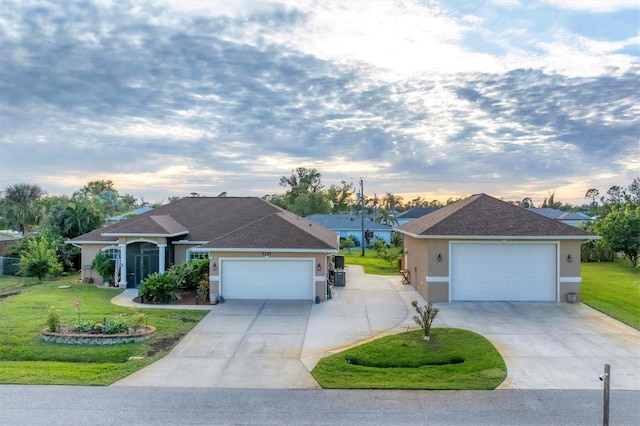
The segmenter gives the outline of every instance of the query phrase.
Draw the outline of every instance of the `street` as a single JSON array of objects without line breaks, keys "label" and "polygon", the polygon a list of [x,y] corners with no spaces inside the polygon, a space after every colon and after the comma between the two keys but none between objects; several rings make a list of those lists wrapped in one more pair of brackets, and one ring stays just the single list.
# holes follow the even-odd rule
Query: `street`
[{"label": "street", "polygon": [[[416,391],[219,389],[114,387],[39,386],[1,385],[0,390],[0,425],[207,425],[226,424],[252,425],[269,424],[302,425],[390,425],[413,424],[449,425],[601,425],[603,392],[596,390],[505,390],[483,391]],[[612,391],[610,425],[634,425],[640,423],[640,391]]]}]

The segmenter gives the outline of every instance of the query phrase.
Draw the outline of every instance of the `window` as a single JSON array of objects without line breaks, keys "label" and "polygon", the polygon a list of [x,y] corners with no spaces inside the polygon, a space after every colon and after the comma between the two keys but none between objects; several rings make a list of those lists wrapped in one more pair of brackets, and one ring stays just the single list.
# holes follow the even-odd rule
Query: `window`
[{"label": "window", "polygon": [[199,251],[189,250],[188,255],[188,261],[196,260],[209,259],[209,252],[203,251]]},{"label": "window", "polygon": [[118,248],[105,248],[107,249],[102,249],[102,253],[110,259],[115,261],[118,256],[120,256],[120,249]]}]

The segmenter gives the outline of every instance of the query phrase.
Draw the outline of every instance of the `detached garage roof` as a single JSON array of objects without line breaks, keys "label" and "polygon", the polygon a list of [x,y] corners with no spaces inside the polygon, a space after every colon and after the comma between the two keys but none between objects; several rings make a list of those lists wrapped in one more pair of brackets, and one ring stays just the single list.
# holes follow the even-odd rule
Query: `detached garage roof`
[{"label": "detached garage roof", "polygon": [[401,233],[420,238],[449,238],[453,237],[480,238],[485,239],[494,237],[501,238],[540,239],[591,239],[600,238],[595,235],[572,226],[550,219],[517,206],[492,197],[485,194],[477,194],[470,197],[444,207],[422,217],[396,228]]},{"label": "detached garage roof", "polygon": [[69,240],[73,244],[115,242],[120,237],[162,237],[179,239],[180,243],[193,244],[203,244],[204,248],[249,249],[290,249],[332,251],[337,250],[337,241],[336,234],[328,230],[256,197],[187,197],[144,213]]}]

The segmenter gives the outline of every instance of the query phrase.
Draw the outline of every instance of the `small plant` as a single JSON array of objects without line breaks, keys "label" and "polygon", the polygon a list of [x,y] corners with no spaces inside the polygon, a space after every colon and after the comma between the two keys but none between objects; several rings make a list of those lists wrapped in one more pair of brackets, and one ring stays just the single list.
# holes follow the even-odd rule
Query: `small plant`
[{"label": "small plant", "polygon": [[104,334],[117,334],[126,333],[129,327],[126,321],[121,314],[119,315],[112,320],[107,321],[104,327]]},{"label": "small plant", "polygon": [[89,333],[94,334],[102,334],[104,331],[104,326],[101,322],[97,322],[95,323],[94,323],[89,331]]},{"label": "small plant", "polygon": [[85,333],[89,332],[92,328],[94,324],[91,320],[87,320],[77,319],[74,324],[73,328],[75,332],[80,333]]},{"label": "small plant", "polygon": [[80,300],[78,300],[73,302],[73,306],[78,318],[76,319],[81,320],[81,311],[82,301]]},{"label": "small plant", "polygon": [[209,300],[210,290],[210,283],[209,279],[204,279],[200,281],[197,292],[197,297],[198,301],[205,302]]},{"label": "small plant", "polygon": [[133,330],[137,332],[139,331],[142,326],[146,325],[147,318],[146,314],[140,312],[136,307],[133,308],[133,313],[130,321],[130,325]]},{"label": "small plant", "polygon": [[57,329],[61,322],[61,311],[53,306],[48,310],[46,320],[49,332],[55,332]]},{"label": "small plant", "polygon": [[424,333],[423,340],[429,341],[431,337],[430,332],[431,327],[434,319],[439,311],[439,309],[433,306],[431,302],[429,302],[423,307],[418,306],[418,302],[415,300],[410,303],[415,309],[418,315],[413,316],[413,320],[423,329]]}]

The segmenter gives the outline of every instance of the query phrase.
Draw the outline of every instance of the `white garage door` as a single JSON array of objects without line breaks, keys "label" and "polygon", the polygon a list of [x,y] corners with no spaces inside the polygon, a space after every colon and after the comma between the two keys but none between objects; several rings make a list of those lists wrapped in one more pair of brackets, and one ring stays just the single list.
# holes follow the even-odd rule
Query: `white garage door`
[{"label": "white garage door", "polygon": [[451,245],[451,301],[556,301],[556,244],[512,244],[508,243],[492,244],[477,244],[455,243]]},{"label": "white garage door", "polygon": [[221,294],[226,299],[279,299],[314,300],[314,272],[312,260],[272,259],[228,259],[221,262]]}]

